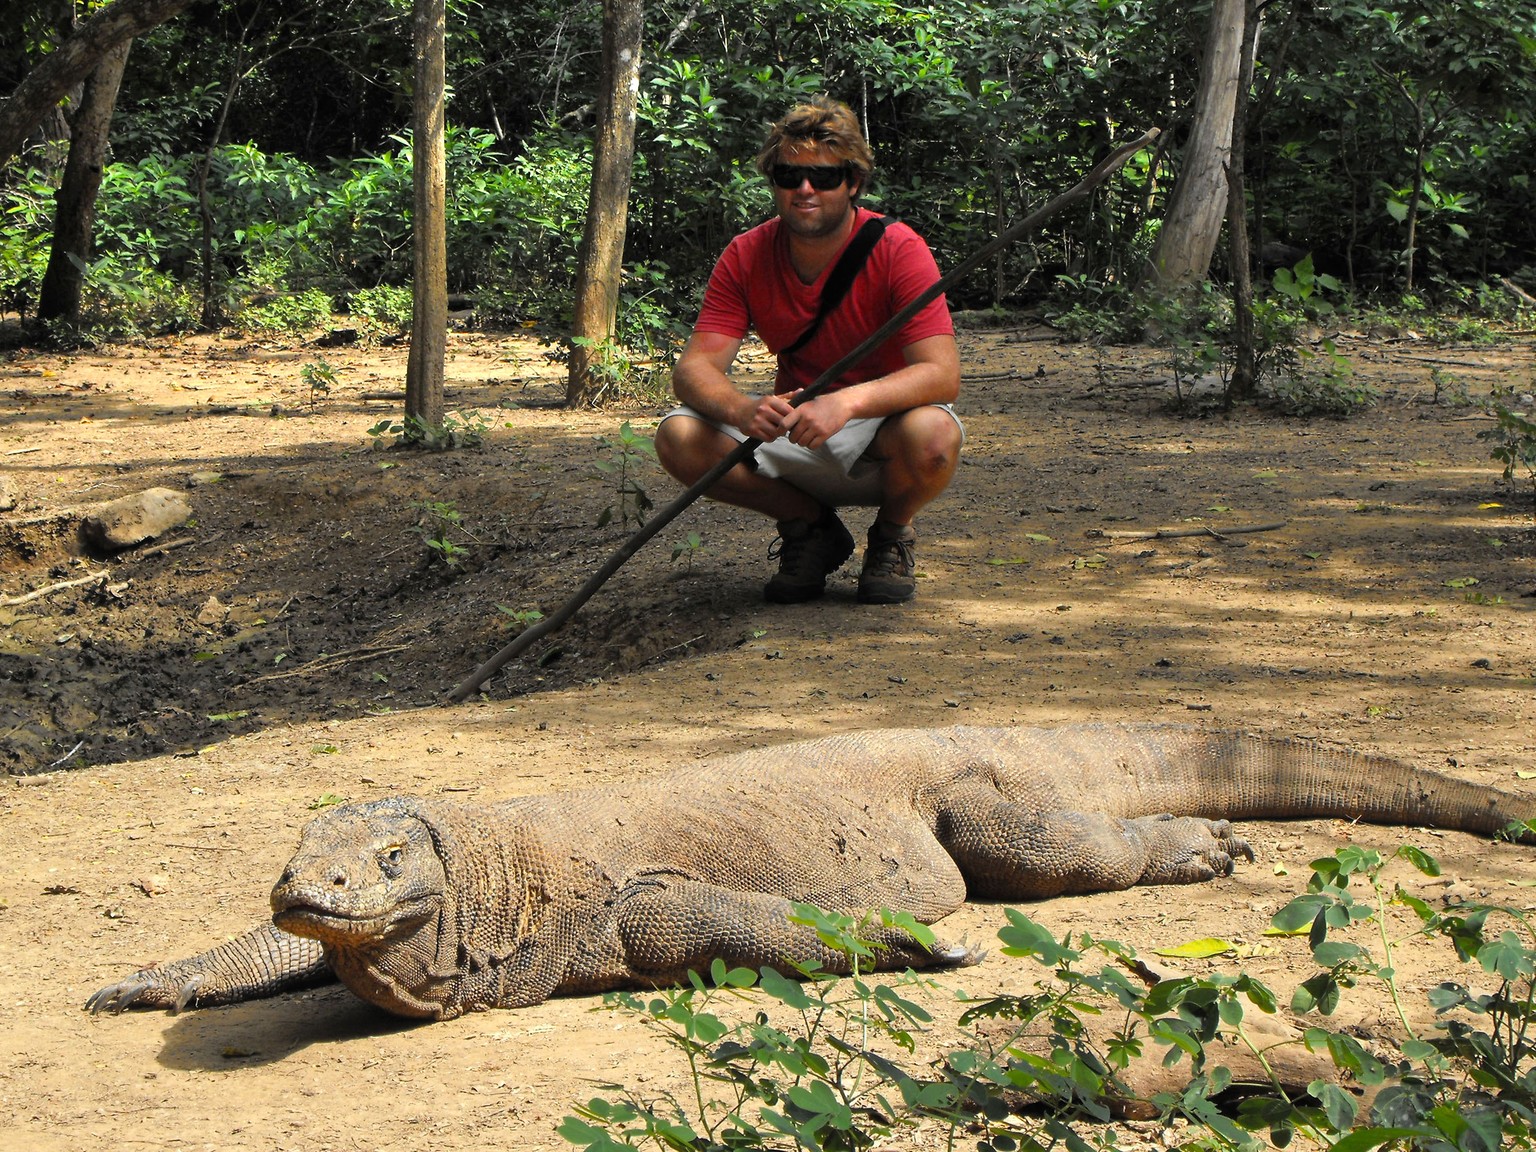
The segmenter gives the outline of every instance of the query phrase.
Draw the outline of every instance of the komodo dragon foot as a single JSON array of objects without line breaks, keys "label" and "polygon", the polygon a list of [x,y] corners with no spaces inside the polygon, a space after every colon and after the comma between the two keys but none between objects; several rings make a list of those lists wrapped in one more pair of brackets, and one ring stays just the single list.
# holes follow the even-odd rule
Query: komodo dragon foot
[{"label": "komodo dragon foot", "polygon": [[1146,866],[1138,883],[1145,884],[1186,884],[1206,882],[1218,876],[1232,875],[1238,856],[1253,862],[1255,854],[1247,840],[1236,834],[1228,821],[1163,814],[1132,819],[1125,822],[1128,831],[1140,841],[1146,853]]},{"label": "komodo dragon foot", "polygon": [[175,1015],[188,1007],[228,1004],[335,981],[335,977],[318,943],[282,932],[265,923],[239,937],[190,958],[159,967],[141,969],[125,979],[101,988],[90,996],[83,1007],[93,1014],[118,1013],[131,1008],[167,1008]]},{"label": "komodo dragon foot", "polygon": [[116,1014],[133,1007],[168,1008],[172,1014],[178,1014],[193,1001],[204,980],[202,974],[192,974],[178,985],[165,982],[155,969],[145,969],[117,983],[105,986],[91,995],[83,1007],[93,1014],[107,1013]]}]

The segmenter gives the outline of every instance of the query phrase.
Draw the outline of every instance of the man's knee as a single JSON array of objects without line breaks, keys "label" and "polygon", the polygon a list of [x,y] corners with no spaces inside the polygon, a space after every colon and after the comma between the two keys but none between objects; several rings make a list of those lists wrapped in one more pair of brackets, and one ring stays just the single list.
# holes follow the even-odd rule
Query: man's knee
[{"label": "man's knee", "polygon": [[724,458],[736,446],[734,441],[709,423],[695,416],[679,414],[667,417],[657,428],[653,441],[658,461],[671,477],[690,484]]},{"label": "man's knee", "polygon": [[679,423],[682,417],[672,417],[659,424],[653,438],[653,443],[658,460],[666,471],[674,473],[674,467],[681,451]]},{"label": "man's knee", "polygon": [[952,471],[956,465],[963,440],[959,426],[950,414],[942,408],[930,406],[905,412],[898,418],[886,421],[874,445],[877,455],[886,460],[898,460],[914,471],[931,476],[942,476]]},{"label": "man's knee", "polygon": [[676,479],[684,474],[698,471],[699,446],[700,434],[705,428],[701,421],[689,416],[679,415],[666,418],[657,428],[653,441],[658,461],[667,472]]}]

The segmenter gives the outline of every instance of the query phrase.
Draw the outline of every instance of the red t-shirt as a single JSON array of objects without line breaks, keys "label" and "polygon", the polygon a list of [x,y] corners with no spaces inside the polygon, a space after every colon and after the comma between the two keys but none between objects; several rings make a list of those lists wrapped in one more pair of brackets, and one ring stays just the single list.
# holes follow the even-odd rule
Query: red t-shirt
[{"label": "red t-shirt", "polygon": [[[814,283],[803,285],[792,266],[781,221],[776,217],[732,239],[717,263],[705,292],[696,329],[743,339],[754,328],[769,350],[775,352],[793,343],[814,319],[825,280],[837,262],[835,257]],[[925,242],[907,225],[897,222],[888,226],[842,300],[808,343],[788,357],[780,357],[775,392],[785,394],[810,385],[824,371],[940,278],[937,266]],[[902,328],[831,385],[829,390],[888,375],[906,365],[903,349],[913,342],[954,331],[944,296],[940,294]],[[853,232],[876,213],[860,207]]]}]

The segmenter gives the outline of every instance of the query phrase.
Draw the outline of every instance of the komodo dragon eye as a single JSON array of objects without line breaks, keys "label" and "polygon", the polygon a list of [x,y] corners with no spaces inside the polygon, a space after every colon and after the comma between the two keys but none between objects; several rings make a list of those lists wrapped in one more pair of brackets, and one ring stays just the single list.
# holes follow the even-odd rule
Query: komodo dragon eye
[{"label": "komodo dragon eye", "polygon": [[393,877],[399,874],[404,855],[403,848],[395,846],[382,853],[380,857],[381,868],[388,876]]}]

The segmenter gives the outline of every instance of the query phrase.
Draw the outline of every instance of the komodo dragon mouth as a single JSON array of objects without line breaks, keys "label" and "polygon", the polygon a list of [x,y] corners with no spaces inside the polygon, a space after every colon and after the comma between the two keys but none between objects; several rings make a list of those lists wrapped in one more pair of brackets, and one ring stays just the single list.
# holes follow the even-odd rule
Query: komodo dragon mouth
[{"label": "komodo dragon mouth", "polygon": [[339,907],[330,902],[316,899],[313,893],[306,891],[308,884],[291,888],[282,885],[272,893],[273,924],[282,931],[328,943],[356,945],[368,940],[382,940],[412,931],[437,915],[442,898],[426,896],[412,900],[393,901],[383,910]]}]

